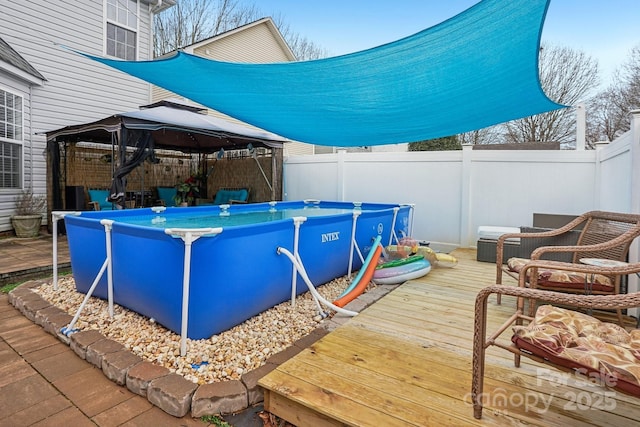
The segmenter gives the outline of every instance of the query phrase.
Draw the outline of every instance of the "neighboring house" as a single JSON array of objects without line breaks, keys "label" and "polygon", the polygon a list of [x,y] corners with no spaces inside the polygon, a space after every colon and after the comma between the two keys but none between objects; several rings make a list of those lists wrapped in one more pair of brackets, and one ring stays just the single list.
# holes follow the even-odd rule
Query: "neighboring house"
[{"label": "neighboring house", "polygon": [[[256,63],[282,62],[295,61],[296,58],[271,18],[266,17],[183,48],[184,52],[219,61]],[[319,146],[295,141],[291,141],[284,146],[284,156],[318,154],[330,153],[334,152],[339,148]],[[394,145],[357,148],[349,148],[349,151],[407,151],[408,144],[398,144]],[[166,90],[153,85],[152,90],[152,101],[156,101],[182,97]],[[215,110],[209,110],[209,114],[217,116],[233,122],[249,125],[234,119]]]},{"label": "neighboring house", "polygon": [[[254,63],[287,62],[296,60],[295,56],[271,18],[266,17],[185,47],[181,50],[187,53],[219,61]],[[285,155],[314,154],[314,145],[297,142],[286,143],[284,150]],[[175,98],[184,98],[157,86],[152,86],[152,101],[157,101]],[[250,127],[249,125],[217,111],[209,109],[208,114]]]},{"label": "neighboring house", "polygon": [[[267,17],[222,33],[199,42],[182,48],[185,53],[219,61],[255,63],[284,62],[295,61],[295,56],[292,52],[271,18]],[[152,86],[152,101],[157,102],[163,100],[179,98],[186,99],[159,86]],[[246,124],[209,108],[208,113],[241,124]],[[162,57],[171,57],[175,52],[169,52]]]},{"label": "neighboring house", "polygon": [[[181,50],[187,53],[218,61],[256,63],[287,62],[297,60],[271,18],[267,17],[222,33],[191,45],[185,46]],[[152,86],[152,101],[155,102],[172,98],[182,98],[178,95],[157,86]],[[210,109],[210,114],[226,118],[236,122],[243,123]],[[171,57],[175,52],[169,52],[162,57]]]},{"label": "neighboring house", "polygon": [[150,91],[147,83],[82,57],[63,46],[90,54],[133,60],[146,60],[152,57],[152,33],[153,15],[175,4],[176,0],[84,0],[80,1],[0,0],[0,181],[0,232],[11,231],[10,218],[15,207],[14,198],[24,188],[32,188],[35,194],[45,194],[47,190],[46,147],[44,132],[69,125],[93,121],[114,113],[136,109],[150,100]]}]

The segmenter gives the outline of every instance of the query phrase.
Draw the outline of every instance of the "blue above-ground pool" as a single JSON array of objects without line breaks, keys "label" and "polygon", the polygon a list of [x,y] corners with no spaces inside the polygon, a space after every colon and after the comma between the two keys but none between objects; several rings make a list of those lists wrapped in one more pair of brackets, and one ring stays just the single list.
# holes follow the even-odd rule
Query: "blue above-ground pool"
[{"label": "blue above-ground pool", "polygon": [[[191,251],[188,303],[188,328],[186,335],[192,339],[204,339],[228,329],[290,298],[294,266],[288,258],[276,252],[280,246],[293,252],[295,235],[294,218],[306,218],[299,226],[298,252],[310,279],[316,286],[347,274],[352,251],[350,244],[355,221],[355,240],[363,255],[368,252],[374,237],[381,234],[384,245],[391,241],[393,228],[396,236],[408,235],[411,207],[407,205],[335,202],[287,202],[181,208],[168,208],[162,212],[156,212],[150,208],[113,211],[94,211],[64,216],[73,274],[78,292],[87,293],[105,261],[107,235],[102,220],[112,220],[110,235],[114,302],[155,320],[176,333],[181,334],[185,241],[178,236],[166,234],[165,229],[198,229],[208,227],[217,228],[216,233],[206,234],[192,242]],[[108,294],[106,273],[98,283],[93,295],[106,299]],[[307,291],[304,281],[298,276],[295,293]],[[353,251],[353,269],[361,267],[360,257]]]}]

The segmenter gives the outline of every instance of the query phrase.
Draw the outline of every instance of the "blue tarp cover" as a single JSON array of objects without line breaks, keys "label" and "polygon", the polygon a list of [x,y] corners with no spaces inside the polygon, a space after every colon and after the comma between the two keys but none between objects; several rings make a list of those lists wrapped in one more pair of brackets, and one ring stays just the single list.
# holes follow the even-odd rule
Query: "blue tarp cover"
[{"label": "blue tarp cover", "polygon": [[538,72],[538,56],[542,28],[549,0],[483,0],[455,17],[406,38],[368,50],[326,59],[284,63],[256,64],[220,62],[180,52],[170,58],[151,61],[122,61],[86,55],[96,60],[248,123],[297,141],[334,146],[364,146],[417,141],[457,134],[564,107],[548,99],[540,87]]}]

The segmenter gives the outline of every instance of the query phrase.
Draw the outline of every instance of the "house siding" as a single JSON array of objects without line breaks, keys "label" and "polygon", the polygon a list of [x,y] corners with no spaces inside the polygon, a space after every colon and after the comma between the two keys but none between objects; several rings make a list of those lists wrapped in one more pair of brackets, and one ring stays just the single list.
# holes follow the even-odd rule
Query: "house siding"
[{"label": "house siding", "polygon": [[[255,25],[249,25],[222,35],[213,37],[210,42],[199,42],[196,47],[190,46],[184,48],[185,52],[202,57],[221,61],[255,63],[286,62],[291,61],[290,57],[277,40],[279,34],[274,34],[269,24],[263,21]],[[152,102],[174,98],[185,100],[185,98],[170,91],[153,85],[151,90]],[[238,124],[254,128],[246,123],[212,109],[208,109],[207,114]],[[285,146],[293,145],[289,143]]]},{"label": "house siding", "polygon": [[231,34],[194,49],[193,54],[203,57],[223,61],[254,63],[287,62],[290,61],[285,52],[275,39],[274,35],[266,23],[262,23]]},{"label": "house siding", "polygon": [[[213,37],[210,42],[199,42],[196,47],[190,46],[185,47],[184,51],[191,54],[220,61],[255,63],[286,62],[290,61],[290,57],[276,39],[278,35],[274,34],[265,21],[256,25],[248,26],[240,30]],[[155,102],[171,98],[186,99],[181,96],[158,86],[151,86],[151,101]],[[242,123],[221,113],[212,110],[208,114]]]},{"label": "house siding", "polygon": [[[272,28],[265,22],[260,24],[247,28],[193,49],[193,53],[199,56],[223,61],[254,63],[287,62],[292,60],[278,43]],[[284,146],[284,156],[295,155],[309,155],[314,154],[314,145],[291,141]],[[213,115],[229,119],[228,117],[214,111]]]},{"label": "house siding", "polygon": [[[47,79],[45,86],[34,88],[33,120],[36,133],[74,124],[95,120],[112,113],[135,109],[149,100],[149,84],[85,58],[60,46],[65,46],[94,55],[104,55],[104,0],[94,0],[78,2],[67,2],[35,0],[27,2],[16,2],[0,0],[0,7],[3,13],[0,35]],[[138,55],[141,60],[149,57],[150,18],[148,6],[142,4],[139,8]]]},{"label": "house siding", "polygon": [[[150,101],[149,84],[81,56],[61,46],[100,56],[104,55],[105,0],[60,1],[30,0],[26,1],[0,0],[0,36],[47,79],[42,86],[32,86],[30,101],[28,85],[24,84],[20,94],[25,93],[24,106],[25,133],[24,140],[24,184],[27,188],[33,183],[34,193],[46,194],[47,175],[45,151],[46,143],[44,132],[70,125],[93,121],[118,112],[134,110]],[[151,39],[151,17],[149,5],[140,4],[137,12],[139,19],[137,54],[140,60],[148,59],[150,55]],[[11,230],[9,218],[13,211],[15,190],[0,190],[0,232]],[[0,73],[0,85],[10,85],[11,77]]]},{"label": "house siding", "polygon": [[[0,72],[0,89],[22,97],[23,109],[23,182],[28,183],[33,179],[31,171],[34,164],[37,166],[40,161],[44,163],[44,159],[41,155],[42,160],[38,159],[35,148],[30,145],[30,138],[32,130],[29,115],[31,107],[31,103],[29,89],[29,84]],[[13,229],[10,222],[10,217],[13,213],[15,202],[14,198],[18,194],[18,190],[8,189],[0,189],[0,231]],[[46,184],[42,188],[46,188]]]},{"label": "house siding", "polygon": [[295,142],[285,144],[284,149],[284,156],[286,157],[290,156],[305,155],[310,155],[314,154],[314,145],[305,143]]}]

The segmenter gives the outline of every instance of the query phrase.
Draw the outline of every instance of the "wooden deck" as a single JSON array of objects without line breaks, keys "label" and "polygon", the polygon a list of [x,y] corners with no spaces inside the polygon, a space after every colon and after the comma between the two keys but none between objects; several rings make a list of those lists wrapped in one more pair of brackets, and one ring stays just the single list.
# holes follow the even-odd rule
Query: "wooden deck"
[{"label": "wooden deck", "polygon": [[[552,426],[587,425],[640,425],[640,400],[624,394],[584,384],[584,380],[563,372],[550,369],[525,358],[520,368],[514,368],[512,353],[493,347],[488,350],[484,389],[486,404],[481,421],[474,419],[470,398],[474,299],[479,289],[494,282],[495,268],[493,264],[476,262],[474,250],[458,250],[454,254],[460,261],[455,268],[435,268],[422,279],[405,283],[349,321],[260,380],[259,384],[265,388],[265,409],[299,427],[345,425],[362,426],[529,425]],[[500,307],[492,296],[489,301],[490,327],[494,329],[511,314],[515,305],[514,299],[505,296]],[[505,341],[511,335],[505,332]]]}]

